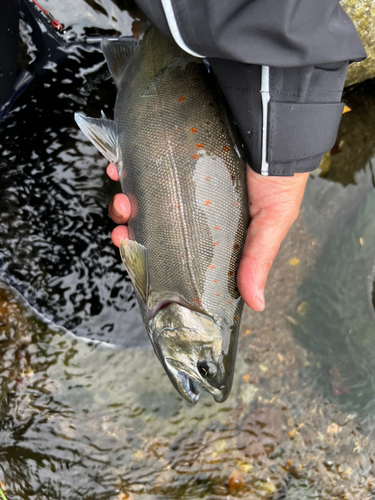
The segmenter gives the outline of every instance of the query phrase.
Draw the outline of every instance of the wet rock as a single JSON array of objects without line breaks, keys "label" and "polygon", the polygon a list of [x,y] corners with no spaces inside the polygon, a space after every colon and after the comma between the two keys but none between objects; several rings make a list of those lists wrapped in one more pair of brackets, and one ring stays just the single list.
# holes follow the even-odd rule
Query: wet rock
[{"label": "wet rock", "polygon": [[134,496],[132,493],[124,493],[122,492],[118,494],[113,500],[134,500],[135,497]]},{"label": "wet rock", "polygon": [[276,489],[276,488],[275,484],[271,481],[269,480],[267,481],[257,481],[254,483],[254,487],[255,489],[268,495],[269,494],[270,495],[274,493]]},{"label": "wet rock", "polygon": [[312,488],[307,480],[303,479],[298,479],[292,478],[289,482],[287,487],[286,498],[288,500],[319,500],[319,494]]},{"label": "wet rock", "polygon": [[316,436],[316,435],[312,429],[308,426],[304,426],[303,430],[302,428],[302,433],[304,441],[306,445],[311,445],[314,443]]},{"label": "wet rock", "polygon": [[350,394],[350,390],[347,386],[343,377],[338,369],[334,368],[330,368],[329,373],[331,380],[332,388],[332,392],[334,396],[338,396],[342,394]]},{"label": "wet rock", "polygon": [[342,428],[338,425],[335,423],[333,423],[329,425],[326,430],[327,434],[335,435],[339,434],[342,430]]},{"label": "wet rock", "polygon": [[326,460],[325,459],[324,464],[328,470],[331,470],[334,465],[334,463],[330,460]]},{"label": "wet rock", "polygon": [[373,0],[341,0],[341,4],[354,23],[367,52],[367,59],[360,63],[355,63],[349,66],[348,74],[346,81],[346,85],[350,85],[375,76],[375,10]]},{"label": "wet rock", "polygon": [[241,390],[240,395],[242,402],[245,407],[248,407],[252,401],[253,401],[258,390],[256,386],[252,384],[249,384],[245,382],[245,384],[241,386]]},{"label": "wet rock", "polygon": [[307,475],[303,468],[300,464],[296,465],[295,464],[291,464],[288,470],[289,474],[295,478],[298,479],[300,479]]},{"label": "wet rock", "polygon": [[228,481],[228,489],[230,494],[231,494],[237,491],[243,490],[245,487],[245,475],[243,471],[238,470],[234,470],[230,475]]},{"label": "wet rock", "polygon": [[238,436],[237,441],[238,448],[244,451],[245,456],[256,458],[262,455],[270,454],[280,442],[282,437],[281,427],[282,421],[282,413],[279,409],[269,405],[257,409],[248,416],[241,427],[241,431]]},{"label": "wet rock", "polygon": [[309,303],[305,301],[302,301],[298,306],[296,310],[299,315],[303,316],[309,311],[310,307]]}]

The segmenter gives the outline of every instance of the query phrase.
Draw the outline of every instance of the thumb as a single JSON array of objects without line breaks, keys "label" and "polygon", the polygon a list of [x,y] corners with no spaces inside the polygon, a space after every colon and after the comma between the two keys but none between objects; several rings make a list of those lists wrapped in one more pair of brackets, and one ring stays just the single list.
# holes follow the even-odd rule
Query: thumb
[{"label": "thumb", "polygon": [[280,245],[293,221],[284,220],[276,224],[276,221],[268,218],[267,214],[254,216],[248,231],[238,270],[237,281],[239,290],[242,297],[249,307],[257,311],[261,311],[265,308],[264,291],[269,271],[276,256],[279,249]]},{"label": "thumb", "polygon": [[250,214],[252,218],[247,234],[237,274],[237,284],[242,297],[249,307],[257,311],[261,311],[265,308],[264,291],[269,271],[285,236],[298,215],[307,179],[309,174],[299,174],[291,178],[268,178],[258,179],[259,175],[250,172],[248,176],[248,187],[250,203]]}]

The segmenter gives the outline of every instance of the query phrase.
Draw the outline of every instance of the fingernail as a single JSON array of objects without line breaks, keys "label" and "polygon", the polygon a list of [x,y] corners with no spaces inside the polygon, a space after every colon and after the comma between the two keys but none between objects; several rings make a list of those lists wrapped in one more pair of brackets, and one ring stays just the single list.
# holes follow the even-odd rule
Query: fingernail
[{"label": "fingernail", "polygon": [[263,289],[259,289],[256,294],[256,298],[258,305],[261,309],[262,310],[264,310],[265,306],[264,291]]},{"label": "fingernail", "polygon": [[121,217],[122,214],[116,209],[116,205],[114,201],[113,203],[113,206],[112,207],[113,211],[116,216]]}]

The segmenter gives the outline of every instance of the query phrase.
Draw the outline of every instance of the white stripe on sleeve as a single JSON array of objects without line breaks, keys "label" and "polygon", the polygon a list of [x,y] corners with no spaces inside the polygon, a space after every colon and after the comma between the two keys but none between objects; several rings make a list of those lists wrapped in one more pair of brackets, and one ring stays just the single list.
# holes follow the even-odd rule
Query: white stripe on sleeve
[{"label": "white stripe on sleeve", "polygon": [[261,94],[263,115],[262,134],[262,149],[261,170],[261,174],[265,176],[269,176],[269,165],[267,161],[267,146],[268,124],[268,104],[270,100],[269,85],[269,66],[262,66],[261,77]]},{"label": "white stripe on sleeve", "polygon": [[197,53],[190,49],[185,43],[180,33],[172,5],[171,0],[161,0],[161,1],[171,33],[175,41],[180,47],[184,51],[196,57],[203,58],[206,57]]}]

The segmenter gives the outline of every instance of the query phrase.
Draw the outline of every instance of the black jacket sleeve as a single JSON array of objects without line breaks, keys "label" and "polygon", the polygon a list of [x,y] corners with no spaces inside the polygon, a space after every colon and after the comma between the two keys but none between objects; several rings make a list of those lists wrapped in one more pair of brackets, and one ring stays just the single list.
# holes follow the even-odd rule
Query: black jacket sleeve
[{"label": "black jacket sleeve", "polygon": [[333,146],[343,107],[340,103],[348,62],[364,60],[366,54],[353,23],[336,0],[136,0],[140,7],[150,20],[167,36],[172,37],[186,50],[208,59],[237,122],[247,150],[247,160],[254,170],[265,175],[291,175],[295,172],[311,171],[317,167],[323,154]]}]

